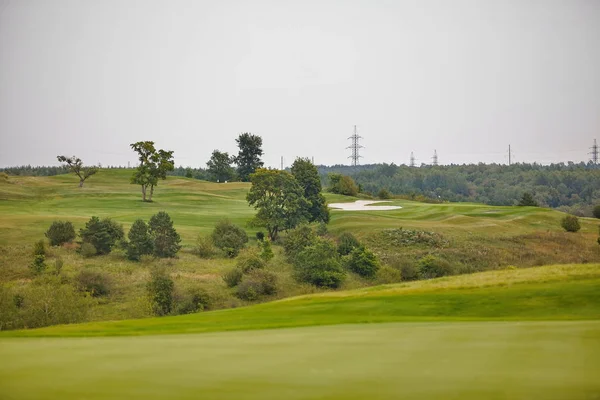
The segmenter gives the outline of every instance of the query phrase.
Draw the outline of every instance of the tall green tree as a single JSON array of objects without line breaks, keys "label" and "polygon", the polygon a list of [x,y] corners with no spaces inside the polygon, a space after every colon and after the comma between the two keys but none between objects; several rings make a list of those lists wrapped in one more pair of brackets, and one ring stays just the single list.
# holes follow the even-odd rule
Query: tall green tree
[{"label": "tall green tree", "polygon": [[152,254],[154,246],[153,242],[148,229],[148,225],[141,219],[137,219],[133,224],[128,234],[129,243],[127,245],[127,258],[134,261],[139,261],[141,256]]},{"label": "tall green tree", "polygon": [[[132,149],[138,153],[139,157],[139,164],[134,174],[131,179],[131,183],[141,185],[143,201],[151,202],[155,186],[157,186],[160,179],[166,179],[167,171],[174,171],[173,151],[168,151],[160,149],[156,149],[153,141],[140,141],[130,145]],[[148,187],[150,190],[148,195]]]},{"label": "tall green tree", "polygon": [[262,145],[262,137],[248,133],[243,133],[236,139],[239,149],[239,154],[234,158],[234,162],[238,165],[237,171],[241,181],[246,182],[250,181],[250,175],[254,173],[257,169],[262,167],[264,164],[260,158],[263,154]]},{"label": "tall green tree", "polygon": [[214,181],[219,182],[224,182],[229,181],[233,179],[235,175],[235,170],[231,165],[233,161],[232,156],[231,158],[227,152],[222,152],[218,150],[214,150],[210,159],[207,163],[207,171]]},{"label": "tall green tree", "polygon": [[173,226],[173,222],[167,212],[161,211],[152,216],[148,224],[150,237],[153,239],[153,254],[157,257],[166,258],[170,258],[174,257],[181,247],[179,244],[181,241],[180,237]]},{"label": "tall green tree", "polygon": [[77,156],[68,157],[61,155],[57,157],[58,161],[66,164],[70,171],[76,174],[80,178],[79,184],[79,188],[83,187],[85,181],[91,176],[97,173],[98,169],[94,166],[84,167],[81,159],[76,157]]},{"label": "tall green tree", "polygon": [[308,158],[297,158],[294,162],[291,168],[291,172],[300,185],[303,189],[305,198],[308,204],[306,211],[309,222],[320,222],[329,223],[330,216],[325,197],[322,194],[322,187],[320,178],[317,169]]},{"label": "tall green tree", "polygon": [[307,219],[305,211],[309,205],[303,195],[303,191],[298,182],[293,175],[285,171],[261,169],[250,176],[252,185],[247,197],[247,202],[258,210],[253,223],[257,226],[265,227],[271,240],[276,240],[279,232],[296,227]]}]

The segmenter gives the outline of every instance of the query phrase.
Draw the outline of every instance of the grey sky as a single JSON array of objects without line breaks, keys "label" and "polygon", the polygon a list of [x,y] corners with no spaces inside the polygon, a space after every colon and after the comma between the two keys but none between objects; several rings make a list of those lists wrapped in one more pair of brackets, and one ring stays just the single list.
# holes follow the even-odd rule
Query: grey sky
[{"label": "grey sky", "polygon": [[86,163],[121,164],[136,160],[128,145],[137,140],[155,140],[159,147],[175,151],[176,165],[204,166],[214,148],[236,153],[235,136],[247,131],[263,136],[266,165],[277,166],[282,155],[288,166],[296,156],[314,156],[316,164],[348,163],[347,138],[357,124],[365,146],[362,163],[384,162],[407,163],[412,150],[419,162],[429,162],[435,148],[442,163],[506,162],[509,142],[519,162],[585,161],[594,138],[600,139],[600,0],[554,0],[275,1],[38,0],[0,0],[0,165],[56,164],[56,154],[79,155]]}]

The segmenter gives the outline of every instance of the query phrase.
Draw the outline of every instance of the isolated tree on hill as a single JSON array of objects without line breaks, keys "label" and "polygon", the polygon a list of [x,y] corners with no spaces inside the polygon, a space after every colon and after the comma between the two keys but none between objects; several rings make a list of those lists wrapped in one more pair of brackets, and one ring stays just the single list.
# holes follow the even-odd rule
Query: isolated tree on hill
[{"label": "isolated tree on hill", "polygon": [[65,156],[61,155],[57,157],[58,161],[66,164],[70,171],[76,174],[80,179],[79,183],[79,187],[83,187],[84,181],[97,172],[99,169],[93,166],[88,167],[84,167],[81,159],[74,156],[69,158]]},{"label": "isolated tree on hill", "polygon": [[317,169],[308,158],[297,158],[294,162],[291,168],[291,172],[304,191],[304,196],[308,203],[306,211],[308,215],[309,222],[320,222],[329,223],[330,216],[325,197],[321,194],[322,188],[321,181]]},{"label": "isolated tree on hill", "polygon": [[270,240],[276,240],[279,232],[285,230],[294,228],[307,219],[305,211],[308,206],[308,201],[304,198],[302,189],[293,175],[285,171],[258,169],[251,177],[252,186],[247,196],[247,200],[250,205],[255,207],[258,211],[253,222],[256,226],[266,227]]},{"label": "isolated tree on hill", "polygon": [[[154,187],[158,185],[159,179],[166,180],[166,172],[174,170],[173,151],[157,150],[154,145],[154,141],[140,141],[130,145],[132,149],[138,153],[139,157],[139,164],[134,174],[131,179],[131,183],[141,185],[143,201],[152,201]],[[147,197],[147,189],[150,188],[149,194]]]},{"label": "isolated tree on hill", "polygon": [[534,199],[531,193],[527,192],[523,193],[522,197],[518,204],[520,206],[533,206],[537,208],[538,204]]},{"label": "isolated tree on hill", "polygon": [[181,240],[179,235],[173,226],[173,222],[167,212],[161,211],[160,212],[152,216],[149,222],[149,232],[153,242],[153,254],[157,257],[166,258],[170,258],[174,257],[181,247],[179,244]]},{"label": "isolated tree on hill", "polygon": [[236,139],[239,149],[239,154],[234,158],[234,162],[238,165],[237,171],[241,181],[246,182],[250,181],[250,175],[254,173],[257,169],[262,167],[264,164],[260,158],[263,154],[262,145],[262,137],[248,133],[243,133]]},{"label": "isolated tree on hill", "polygon": [[218,150],[214,150],[210,159],[207,163],[207,170],[210,175],[214,181],[220,182],[224,182],[232,180],[235,175],[235,170],[231,165],[233,161],[227,152],[221,152]]}]

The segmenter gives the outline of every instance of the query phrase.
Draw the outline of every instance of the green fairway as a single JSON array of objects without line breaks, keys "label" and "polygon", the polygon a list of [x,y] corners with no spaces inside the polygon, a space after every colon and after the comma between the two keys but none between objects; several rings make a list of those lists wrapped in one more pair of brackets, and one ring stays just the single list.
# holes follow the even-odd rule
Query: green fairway
[{"label": "green fairway", "polygon": [[0,392],[3,399],[357,399],[596,399],[600,394],[600,321],[583,322],[525,322],[409,323],[354,325],[208,334],[113,338],[39,339],[1,339]]}]

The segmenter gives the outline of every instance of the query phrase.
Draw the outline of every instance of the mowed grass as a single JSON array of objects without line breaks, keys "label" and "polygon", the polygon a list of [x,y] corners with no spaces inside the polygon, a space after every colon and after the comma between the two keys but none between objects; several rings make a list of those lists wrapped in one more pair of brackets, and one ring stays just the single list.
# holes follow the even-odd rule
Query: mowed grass
[{"label": "mowed grass", "polygon": [[579,320],[600,319],[600,264],[550,266],[513,270],[494,271],[423,281],[374,287],[350,291],[314,294],[246,307],[170,317],[117,321],[109,321],[47,327],[42,329],[0,332],[0,337],[19,336],[39,337],[62,336],[117,336],[171,334],[309,326],[361,323],[378,323],[398,321],[429,321],[528,320]]},{"label": "mowed grass", "polygon": [[[548,266],[526,269],[497,271],[350,291],[305,296],[262,305],[185,316],[60,326],[28,331],[4,332],[0,337],[0,391],[3,399],[169,399],[401,399],[595,399],[600,392],[600,264]],[[63,336],[59,337],[6,337],[10,336]],[[168,336],[160,333],[189,333]]]},{"label": "mowed grass", "polygon": [[6,339],[0,341],[0,397],[4,399],[233,399],[493,399],[596,399],[600,393],[600,321],[566,321],[562,322],[466,322],[398,323],[336,326],[184,335],[102,338]]},{"label": "mowed grass", "polygon": [[[147,219],[156,212],[164,210],[170,214],[186,245],[190,246],[199,233],[209,233],[218,219],[227,218],[245,227],[256,211],[246,204],[245,197],[250,185],[246,183],[232,183],[220,184],[179,177],[170,177],[165,181],[161,181],[155,191],[154,203],[142,203],[139,187],[128,182],[134,170],[104,169],[88,180],[83,188],[78,188],[78,179],[73,175],[61,175],[50,177],[10,177],[7,182],[0,182],[0,245],[12,245],[41,238],[52,221],[58,219],[67,219],[73,221],[77,228],[82,227],[90,216],[110,217],[129,226],[138,218]],[[470,203],[428,204],[402,200],[393,200],[390,204],[403,206],[401,210],[354,212],[333,210],[330,230],[335,233],[346,230],[365,233],[385,228],[404,227],[432,230],[454,234],[475,233],[487,235],[528,233],[543,230],[560,231],[560,220],[565,214],[553,210],[529,207],[495,207]],[[592,219],[582,219],[582,233],[597,234],[597,227]],[[352,201],[357,200],[327,193],[329,201]]]}]

